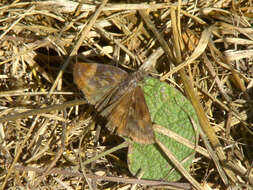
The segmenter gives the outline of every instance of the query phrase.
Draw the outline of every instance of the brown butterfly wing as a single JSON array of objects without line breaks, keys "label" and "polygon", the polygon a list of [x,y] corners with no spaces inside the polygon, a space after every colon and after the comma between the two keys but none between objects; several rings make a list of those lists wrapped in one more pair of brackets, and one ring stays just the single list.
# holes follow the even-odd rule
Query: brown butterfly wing
[{"label": "brown butterfly wing", "polygon": [[97,108],[100,106],[100,109],[98,109],[99,112],[102,108],[108,102],[106,102],[113,94],[115,92],[118,85],[121,81],[128,77],[128,74],[124,71],[116,67],[108,65],[94,63],[90,63],[78,62],[74,65],[74,74],[73,72],[74,80],[75,84],[77,85],[79,89],[81,89],[89,103],[93,105]]},{"label": "brown butterfly wing", "polygon": [[112,131],[116,130],[118,134],[122,136],[126,136],[131,138],[135,141],[139,143],[146,144],[151,144],[155,142],[155,139],[149,112],[147,107],[142,89],[139,86],[133,89],[131,88],[125,91],[125,89],[118,89],[121,82],[124,81],[128,84],[125,79],[127,79],[128,75],[125,71],[113,66],[94,63],[87,63],[77,62],[74,67],[74,81],[80,90],[81,89],[89,103],[93,104],[98,111],[101,111],[101,115],[108,116],[107,128]]},{"label": "brown butterfly wing", "polygon": [[149,111],[147,106],[143,92],[141,88],[142,87],[137,86],[134,91],[134,93],[132,99],[132,106],[128,109],[130,109],[128,113],[128,121],[126,126],[126,130],[129,131],[129,137],[133,139],[135,141],[142,144],[151,144],[155,143],[155,137]]},{"label": "brown butterfly wing", "polygon": [[155,142],[155,138],[151,120],[148,108],[146,104],[143,92],[140,87],[136,87],[136,88],[122,97],[119,102],[114,108],[110,116],[109,117],[109,121],[107,125],[109,129],[113,130],[117,127],[117,133],[122,136],[126,136],[131,138],[133,140],[138,143],[145,144],[151,144]]},{"label": "brown butterfly wing", "polygon": [[127,120],[129,108],[129,106],[131,103],[131,98],[133,94],[133,90],[129,92],[126,92],[123,97],[120,98],[119,102],[115,105],[110,114],[108,117],[108,122],[106,126],[112,132],[116,130],[119,135],[125,136],[129,136],[129,132],[125,130],[125,127],[128,121]]}]

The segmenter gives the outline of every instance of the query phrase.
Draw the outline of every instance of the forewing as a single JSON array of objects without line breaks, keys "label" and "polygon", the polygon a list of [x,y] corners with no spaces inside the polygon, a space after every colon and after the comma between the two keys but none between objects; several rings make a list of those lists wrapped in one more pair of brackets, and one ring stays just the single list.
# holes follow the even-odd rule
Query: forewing
[{"label": "forewing", "polygon": [[134,91],[132,98],[132,103],[129,109],[128,114],[127,122],[125,130],[129,132],[128,136],[133,140],[136,142],[143,144],[151,144],[155,143],[155,137],[149,112],[145,99],[142,89],[138,86],[137,86]]},{"label": "forewing", "polygon": [[101,103],[102,99],[103,99],[112,94],[109,92],[113,91],[121,81],[127,78],[128,74],[124,71],[116,67],[108,65],[93,63],[77,62],[74,66],[74,75],[73,73],[75,83],[78,87],[84,94],[89,103],[95,105],[98,103]]},{"label": "forewing", "polygon": [[146,104],[143,92],[140,87],[136,87],[136,88],[128,92],[122,97],[120,98],[119,102],[115,106],[112,111],[108,118],[107,128],[112,131],[116,130],[117,134],[121,136],[125,136],[130,138],[134,141],[138,143],[145,144],[152,144],[155,142],[155,138],[151,120],[148,108]]},{"label": "forewing", "polygon": [[106,126],[109,130],[113,132],[116,128],[117,133],[120,135],[125,136],[129,136],[129,131],[126,130],[126,125],[128,121],[127,120],[128,116],[129,106],[131,103],[133,92],[134,91],[129,91],[131,92],[126,92],[126,94],[125,95],[121,97],[112,110],[109,116],[108,117],[108,122]]}]

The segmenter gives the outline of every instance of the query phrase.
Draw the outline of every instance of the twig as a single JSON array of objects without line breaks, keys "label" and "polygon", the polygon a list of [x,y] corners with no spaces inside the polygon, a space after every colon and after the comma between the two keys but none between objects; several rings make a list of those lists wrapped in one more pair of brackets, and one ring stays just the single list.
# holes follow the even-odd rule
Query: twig
[{"label": "twig", "polygon": [[66,108],[67,107],[71,107],[77,105],[85,104],[88,102],[85,100],[75,100],[67,102],[66,102],[62,104],[54,105],[43,108],[35,109],[26,112],[13,115],[7,116],[0,118],[0,123],[2,122],[6,122],[15,120],[19,119],[33,115],[49,112],[55,110],[61,110]]}]

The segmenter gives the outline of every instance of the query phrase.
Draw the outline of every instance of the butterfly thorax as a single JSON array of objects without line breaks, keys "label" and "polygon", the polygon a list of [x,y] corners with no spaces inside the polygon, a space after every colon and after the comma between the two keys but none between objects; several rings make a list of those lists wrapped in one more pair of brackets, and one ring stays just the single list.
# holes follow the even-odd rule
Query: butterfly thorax
[{"label": "butterfly thorax", "polygon": [[147,76],[147,73],[146,72],[142,70],[139,70],[131,74],[125,79],[119,83],[118,92],[118,93],[122,95],[126,93],[128,91],[130,91],[137,87],[140,82],[144,80],[145,76]]},{"label": "butterfly thorax", "polygon": [[144,77],[147,75],[146,72],[142,71],[137,71],[131,74],[124,80],[120,83],[119,88],[120,88],[125,91],[128,90],[135,88],[136,88],[139,82],[143,81]]}]

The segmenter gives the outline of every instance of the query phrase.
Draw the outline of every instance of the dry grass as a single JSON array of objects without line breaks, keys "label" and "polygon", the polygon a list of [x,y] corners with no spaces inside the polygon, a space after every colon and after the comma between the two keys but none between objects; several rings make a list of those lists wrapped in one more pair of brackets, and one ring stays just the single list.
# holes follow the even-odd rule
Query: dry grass
[{"label": "dry grass", "polygon": [[73,63],[78,59],[83,60],[88,59],[98,62],[119,65],[127,70],[136,70],[144,61],[153,76],[158,77],[163,81],[169,82],[184,90],[195,107],[202,127],[200,144],[209,151],[209,156],[196,155],[196,161],[192,167],[192,176],[201,184],[200,188],[222,189],[235,187],[250,188],[253,184],[252,166],[253,150],[252,144],[253,134],[252,118],[253,56],[253,3],[248,0],[235,1],[231,0],[223,1],[181,1],[173,3],[159,2],[112,2],[84,1],[88,4],[81,4],[71,1],[41,1],[27,2],[2,0],[0,4],[0,145],[0,182],[2,190],[12,187],[30,189],[40,188],[55,189],[128,189],[133,184],[134,189],[147,187],[138,184],[166,187],[167,183],[144,180],[137,180],[129,173],[126,163],[126,146],[123,142],[115,153],[100,154],[117,145],[122,141],[119,137],[110,135],[104,127],[95,127],[95,122],[91,116],[92,111],[85,101],[78,101],[82,96],[73,83],[72,74]]}]

